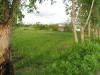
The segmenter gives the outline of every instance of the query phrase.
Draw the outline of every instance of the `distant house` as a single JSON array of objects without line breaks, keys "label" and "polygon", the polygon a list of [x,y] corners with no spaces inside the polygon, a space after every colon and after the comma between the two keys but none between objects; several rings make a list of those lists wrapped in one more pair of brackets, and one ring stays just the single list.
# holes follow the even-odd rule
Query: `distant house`
[{"label": "distant house", "polygon": [[76,31],[79,32],[80,32],[80,29],[77,28]]},{"label": "distant house", "polygon": [[80,32],[80,25],[76,25],[76,31],[79,32]]},{"label": "distant house", "polygon": [[[65,31],[65,25],[66,27],[65,23],[61,23],[59,24],[58,25],[58,31],[62,31],[61,32]],[[76,25],[76,31],[79,32],[80,32],[80,26],[78,25]]]},{"label": "distant house", "polygon": [[64,27],[66,26],[59,24],[58,27],[58,31],[64,32],[62,31],[64,31]]}]

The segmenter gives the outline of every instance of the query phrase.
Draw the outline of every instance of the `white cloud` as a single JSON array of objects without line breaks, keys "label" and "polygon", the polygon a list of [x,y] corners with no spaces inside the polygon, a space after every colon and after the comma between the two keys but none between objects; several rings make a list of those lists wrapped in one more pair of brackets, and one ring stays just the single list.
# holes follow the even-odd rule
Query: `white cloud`
[{"label": "white cloud", "polygon": [[44,24],[47,23],[48,24],[53,23],[57,23],[66,22],[69,18],[68,14],[67,16],[65,10],[65,6],[62,1],[63,0],[55,0],[58,1],[54,4],[52,5],[51,6],[50,1],[46,1],[42,4],[37,3],[39,2],[36,3],[38,10],[40,13],[37,15],[32,13],[30,14],[25,11],[23,13],[25,14],[25,18],[23,20],[24,23],[34,23],[39,22]]}]

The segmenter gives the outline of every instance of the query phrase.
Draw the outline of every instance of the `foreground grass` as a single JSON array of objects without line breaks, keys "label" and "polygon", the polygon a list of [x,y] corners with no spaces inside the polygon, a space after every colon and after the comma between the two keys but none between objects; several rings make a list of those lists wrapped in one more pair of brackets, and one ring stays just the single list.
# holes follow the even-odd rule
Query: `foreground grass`
[{"label": "foreground grass", "polygon": [[72,36],[70,32],[61,32],[49,31],[39,30],[37,31],[35,30],[31,27],[19,27],[14,30],[13,39],[12,37],[12,41],[13,47],[12,45],[14,63],[16,74],[17,75],[95,75],[96,71],[100,70],[100,41],[99,37],[94,43],[94,41],[89,44],[87,42],[83,44],[81,43],[77,44],[73,44],[73,39],[71,38]]},{"label": "foreground grass", "polygon": [[[71,33],[67,32],[62,32],[46,31],[42,31],[44,30],[38,31],[34,31],[33,28],[30,28],[20,27],[16,29],[15,29],[13,33],[12,43],[13,47],[12,45],[13,51],[13,57],[15,66],[16,74],[17,75],[47,75],[47,74],[45,74],[46,68],[47,67],[49,63],[51,63],[56,59],[57,59],[62,55],[66,52],[65,51],[69,50],[70,46],[72,45],[73,41]],[[49,72],[48,75],[52,75]]]}]

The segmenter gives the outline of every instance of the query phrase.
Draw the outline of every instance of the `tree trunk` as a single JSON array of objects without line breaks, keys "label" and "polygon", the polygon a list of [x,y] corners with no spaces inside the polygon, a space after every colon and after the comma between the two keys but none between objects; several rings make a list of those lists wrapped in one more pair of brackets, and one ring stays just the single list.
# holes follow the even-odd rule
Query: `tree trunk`
[{"label": "tree trunk", "polygon": [[75,42],[78,43],[78,38],[76,30],[76,24],[75,26],[76,22],[76,0],[72,0],[72,8],[71,19],[73,30],[73,34]]},{"label": "tree trunk", "polygon": [[93,28],[92,30],[93,38],[94,43],[96,38],[95,33],[95,28]]},{"label": "tree trunk", "polygon": [[95,32],[95,37],[97,40],[98,36],[98,31],[96,27]]},{"label": "tree trunk", "polygon": [[100,39],[100,26],[99,28],[99,32],[98,35]]},{"label": "tree trunk", "polygon": [[2,65],[9,59],[9,36],[10,34],[9,27],[5,26],[1,24],[0,27],[0,66],[1,64],[0,68],[1,66],[0,74],[3,75],[3,69]]},{"label": "tree trunk", "polygon": [[0,75],[14,75],[14,73],[12,61],[10,58],[11,58],[10,53],[10,25],[11,27],[10,23],[11,25],[13,21],[12,21],[14,16],[15,16],[17,11],[16,8],[18,8],[18,3],[19,5],[20,0],[14,0],[12,1],[12,5],[10,7],[9,4],[9,0],[2,0],[4,4],[3,5],[4,9],[3,7],[4,11],[4,14],[1,15],[4,15],[4,21],[0,22]]},{"label": "tree trunk", "polygon": [[10,42],[9,44],[10,38],[9,40],[10,34],[10,30],[8,26],[6,26],[0,25],[0,58],[1,56],[0,60],[0,64],[3,64],[1,63],[5,62],[6,59],[10,59],[7,57],[9,57],[9,53],[8,55],[9,51],[9,46]]},{"label": "tree trunk", "polygon": [[11,60],[8,60],[4,66],[4,68],[5,70],[3,75],[16,75],[14,73],[14,69],[13,64]]},{"label": "tree trunk", "polygon": [[5,24],[0,24],[0,75],[14,75],[13,66],[10,59],[11,58],[10,55],[10,29],[9,25],[8,25],[4,23]]},{"label": "tree trunk", "polygon": [[99,38],[99,27],[98,29],[98,40]]},{"label": "tree trunk", "polygon": [[81,32],[80,30],[81,34],[81,40],[83,44],[84,42],[84,27],[81,23],[81,29],[80,27]]},{"label": "tree trunk", "polygon": [[88,23],[90,19],[93,7],[94,3],[95,0],[92,0],[91,6],[90,9],[89,14],[86,21],[85,26],[85,28]]},{"label": "tree trunk", "polygon": [[73,26],[73,34],[75,43],[78,43],[78,38],[76,30],[76,26]]},{"label": "tree trunk", "polygon": [[88,28],[88,40],[90,44],[91,38],[91,28],[90,23],[89,21]]}]

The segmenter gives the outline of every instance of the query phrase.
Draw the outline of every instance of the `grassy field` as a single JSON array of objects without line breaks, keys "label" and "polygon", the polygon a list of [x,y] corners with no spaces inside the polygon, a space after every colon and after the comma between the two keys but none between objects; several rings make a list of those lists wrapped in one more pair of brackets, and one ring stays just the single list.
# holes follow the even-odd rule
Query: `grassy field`
[{"label": "grassy field", "polygon": [[[69,49],[73,42],[72,35],[72,34],[68,32],[64,32],[48,31],[40,30],[34,31],[33,28],[27,27],[29,28],[24,27],[20,27],[16,29],[13,32],[12,39],[12,43],[13,57],[14,61],[13,59],[15,65],[14,66],[16,71],[16,75],[45,75],[45,71],[47,66],[48,66],[48,64],[53,62],[53,60],[57,59],[62,55],[66,52],[65,51],[69,50]],[[47,74],[50,75],[52,74]]]}]

